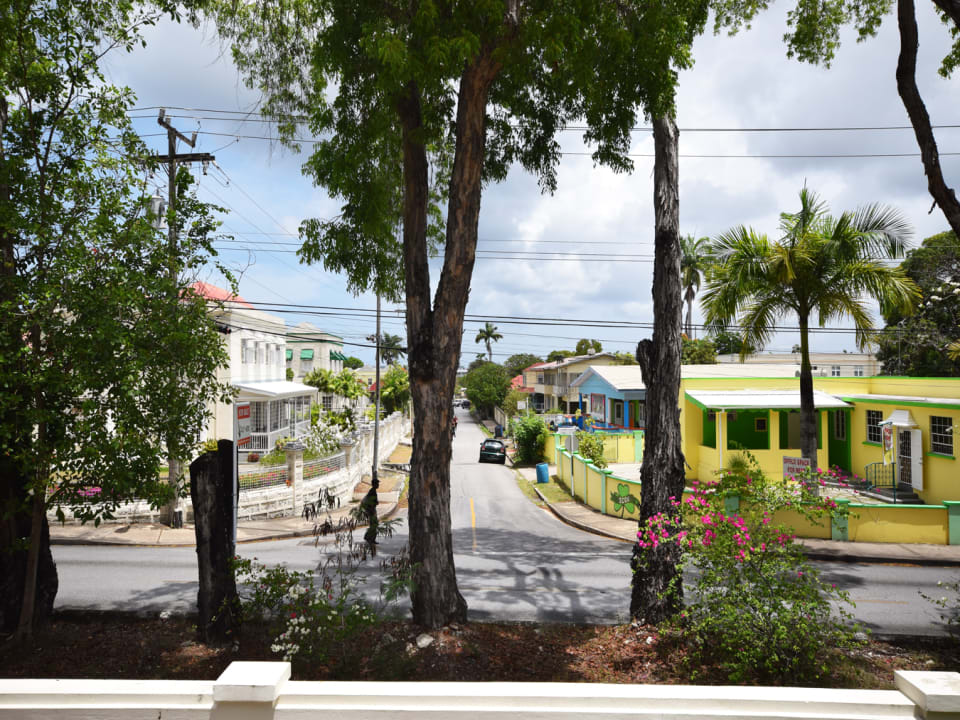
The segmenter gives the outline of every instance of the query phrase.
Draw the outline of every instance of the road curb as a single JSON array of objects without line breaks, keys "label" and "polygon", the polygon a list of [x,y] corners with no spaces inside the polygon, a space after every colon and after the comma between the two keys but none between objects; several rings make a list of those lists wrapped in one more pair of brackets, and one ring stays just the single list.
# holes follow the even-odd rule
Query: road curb
[{"label": "road curb", "polygon": [[617,535],[602,530],[578,521],[572,519],[560,512],[549,502],[534,484],[533,489],[541,500],[556,517],[566,524],[579,530],[625,543],[631,544],[632,541]]}]

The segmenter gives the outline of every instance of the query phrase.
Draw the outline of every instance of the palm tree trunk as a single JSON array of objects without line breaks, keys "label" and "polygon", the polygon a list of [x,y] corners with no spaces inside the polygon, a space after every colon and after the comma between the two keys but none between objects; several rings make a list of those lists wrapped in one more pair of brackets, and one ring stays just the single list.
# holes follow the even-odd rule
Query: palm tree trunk
[{"label": "palm tree trunk", "polygon": [[[641,526],[656,514],[679,515],[670,498],[681,497],[684,485],[684,459],[681,446],[678,399],[680,385],[682,298],[680,272],[679,198],[678,193],[678,132],[674,119],[668,116],[654,118],[655,165],[654,170],[655,250],[653,289],[654,325],[652,341],[646,338],[638,344],[637,357],[647,389],[646,402],[648,417],[645,450],[641,475],[641,501],[639,522]],[[682,588],[679,570],[680,552],[675,543],[664,543],[651,550],[634,544],[631,566],[633,570],[630,615],[647,623],[656,624],[672,616],[682,606]]]},{"label": "palm tree trunk", "polygon": [[693,339],[692,330],[692,306],[695,295],[691,288],[688,287],[685,294],[685,298],[687,305],[686,326],[685,330],[687,338],[691,340]]},{"label": "palm tree trunk", "polygon": [[491,363],[492,361],[492,346],[490,341],[489,338],[486,342],[486,347],[488,355],[488,359]]},{"label": "palm tree trunk", "polygon": [[812,376],[812,367],[809,356],[808,315],[801,312],[799,319],[801,346],[800,395],[801,408],[800,413],[801,445],[802,456],[809,460],[812,469],[817,469],[817,427]]}]

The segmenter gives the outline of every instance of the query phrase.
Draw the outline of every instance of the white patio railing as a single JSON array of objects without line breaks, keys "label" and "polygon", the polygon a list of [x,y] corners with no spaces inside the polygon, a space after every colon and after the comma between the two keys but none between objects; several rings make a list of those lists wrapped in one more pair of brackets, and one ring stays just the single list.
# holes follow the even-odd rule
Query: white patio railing
[{"label": "white patio railing", "polygon": [[667,720],[717,719],[866,720],[925,718],[931,720],[960,717],[960,674],[953,672],[895,672],[897,690],[845,690],[814,688],[529,683],[393,682],[291,682],[289,663],[235,662],[215,681],[67,680],[0,680],[0,720],[89,720],[94,719],[153,720],[271,720],[323,718],[342,720],[395,720],[399,718],[428,718],[438,720],[568,720],[639,720],[646,717]]}]

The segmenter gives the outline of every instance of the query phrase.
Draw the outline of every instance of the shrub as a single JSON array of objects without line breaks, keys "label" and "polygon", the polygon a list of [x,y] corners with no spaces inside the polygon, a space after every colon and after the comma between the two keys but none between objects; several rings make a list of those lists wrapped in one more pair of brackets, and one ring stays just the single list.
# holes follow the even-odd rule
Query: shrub
[{"label": "shrub", "polygon": [[542,460],[544,448],[546,442],[547,428],[543,420],[535,415],[528,415],[511,422],[511,430],[517,449],[516,460],[521,463],[534,463]]},{"label": "shrub", "polygon": [[255,452],[251,452],[247,454],[247,462],[254,463],[260,461],[260,455]]},{"label": "shrub", "polygon": [[604,450],[603,437],[595,433],[581,431],[577,431],[576,434],[579,448],[578,453],[582,456],[588,459],[597,467],[602,469],[607,467],[607,462],[604,456]]},{"label": "shrub", "polygon": [[938,581],[937,587],[950,594],[937,597],[930,596],[918,590],[920,595],[938,609],[941,621],[945,622],[949,632],[960,640],[960,578],[953,581]]},{"label": "shrub", "polygon": [[[805,559],[790,529],[772,520],[777,511],[790,508],[814,523],[829,521],[830,514],[846,512],[831,499],[818,497],[819,472],[794,482],[768,481],[750,455],[738,472],[723,471],[716,480],[694,485],[693,493],[683,500],[673,499],[675,513],[653,516],[637,533],[640,549],[655,548],[662,543],[678,543],[685,566],[697,570],[685,608],[668,626],[688,648],[691,663],[714,663],[734,682],[814,681],[828,672],[830,650],[854,646],[857,628],[847,607],[851,604],[848,594],[823,581]],[[727,509],[734,506],[733,497],[739,500],[739,510]]]}]

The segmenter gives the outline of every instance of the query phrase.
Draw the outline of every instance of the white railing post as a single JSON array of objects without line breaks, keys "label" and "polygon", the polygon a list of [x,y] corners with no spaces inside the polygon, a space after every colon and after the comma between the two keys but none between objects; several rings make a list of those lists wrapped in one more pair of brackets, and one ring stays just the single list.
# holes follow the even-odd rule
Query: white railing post
[{"label": "white railing post", "polygon": [[282,688],[291,676],[291,667],[289,662],[248,662],[234,661],[215,682],[213,688],[214,705],[210,715],[211,720],[273,720],[276,703]]},{"label": "white railing post", "polygon": [[929,720],[960,718],[960,673],[949,671],[902,671],[898,670],[894,673],[896,687],[916,705],[920,716]]}]

